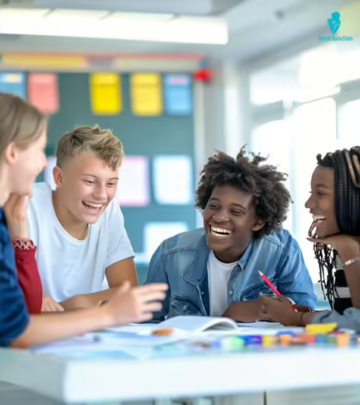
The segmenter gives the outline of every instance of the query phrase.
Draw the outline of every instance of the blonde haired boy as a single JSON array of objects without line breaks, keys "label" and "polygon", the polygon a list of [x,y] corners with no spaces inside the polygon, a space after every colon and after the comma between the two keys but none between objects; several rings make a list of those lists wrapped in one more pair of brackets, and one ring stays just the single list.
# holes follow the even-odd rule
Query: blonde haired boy
[{"label": "blonde haired boy", "polygon": [[[115,197],[119,179],[119,173],[124,154],[122,143],[109,129],[103,130],[98,126],[81,126],[67,133],[60,139],[56,153],[57,165],[52,171],[56,187],[54,192],[47,183],[35,183],[28,211],[28,220],[30,236],[37,248],[36,256],[44,292],[43,311],[59,311],[93,307],[100,301],[109,299],[115,288],[129,280],[132,286],[138,285],[133,251],[124,226],[124,219]],[[101,292],[105,275],[110,288]]]}]

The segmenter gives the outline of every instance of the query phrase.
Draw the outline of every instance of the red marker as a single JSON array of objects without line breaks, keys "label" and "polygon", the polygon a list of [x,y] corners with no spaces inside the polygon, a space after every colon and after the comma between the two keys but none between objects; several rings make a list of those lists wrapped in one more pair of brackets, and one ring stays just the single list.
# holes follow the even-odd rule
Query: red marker
[{"label": "red marker", "polygon": [[[277,296],[281,296],[281,294],[279,292],[266,276],[266,275],[259,271],[259,273],[261,277],[271,289],[276,295]],[[294,305],[292,305],[292,307],[295,311],[296,310],[296,306]]]}]

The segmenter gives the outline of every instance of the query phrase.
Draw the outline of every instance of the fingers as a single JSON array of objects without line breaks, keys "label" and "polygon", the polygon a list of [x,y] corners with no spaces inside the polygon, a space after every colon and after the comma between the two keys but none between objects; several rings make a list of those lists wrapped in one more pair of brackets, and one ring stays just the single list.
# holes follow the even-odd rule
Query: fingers
[{"label": "fingers", "polygon": [[151,302],[153,303],[148,303],[144,305],[143,313],[144,312],[156,312],[161,310],[162,308],[162,304],[159,302]]},{"label": "fingers", "polygon": [[146,296],[144,295],[148,295],[154,292],[164,292],[168,289],[168,285],[164,283],[156,283],[152,284],[151,284],[135,288],[137,294],[141,296],[141,295]]},{"label": "fingers", "polygon": [[150,292],[147,294],[143,294],[145,295],[138,296],[138,298],[142,303],[154,301],[160,301],[164,300],[165,296],[166,296],[165,292],[161,291],[156,291],[154,292]]}]

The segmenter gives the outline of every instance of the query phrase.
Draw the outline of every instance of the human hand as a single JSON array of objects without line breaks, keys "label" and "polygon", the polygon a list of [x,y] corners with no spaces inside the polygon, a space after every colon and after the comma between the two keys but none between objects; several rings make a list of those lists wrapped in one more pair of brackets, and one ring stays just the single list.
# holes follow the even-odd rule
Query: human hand
[{"label": "human hand", "polygon": [[320,239],[316,238],[307,238],[310,242],[317,243],[323,245],[329,245],[338,252],[340,258],[343,263],[347,261],[355,258],[360,255],[360,237],[356,237],[347,235],[335,235],[329,237]]},{"label": "human hand", "polygon": [[41,312],[63,312],[64,310],[65,309],[50,296],[48,295],[44,295],[43,298]]},{"label": "human hand", "polygon": [[27,211],[29,203],[31,196],[27,196],[21,195],[11,194],[9,198],[4,205],[3,208],[5,214],[10,235],[11,239],[24,238],[29,238],[27,216]]},{"label": "human hand", "polygon": [[125,282],[112,296],[106,305],[102,306],[101,310],[107,311],[108,315],[110,315],[112,325],[115,325],[131,323],[140,323],[150,320],[153,316],[153,312],[160,311],[162,307],[162,303],[158,302],[164,299],[168,288],[167,284],[151,284],[144,286],[132,288],[129,282]]},{"label": "human hand", "polygon": [[265,313],[273,320],[282,324],[286,326],[296,326],[301,325],[301,312],[309,312],[300,310],[297,308],[304,309],[308,307],[297,305],[296,307],[299,312],[294,311],[291,303],[288,298],[283,296],[279,296],[275,298],[262,297],[260,298],[262,310]]}]

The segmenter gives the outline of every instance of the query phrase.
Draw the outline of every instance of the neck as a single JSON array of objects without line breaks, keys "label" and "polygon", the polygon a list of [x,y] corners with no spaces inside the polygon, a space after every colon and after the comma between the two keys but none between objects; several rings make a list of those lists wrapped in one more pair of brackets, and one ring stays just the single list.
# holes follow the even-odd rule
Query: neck
[{"label": "neck", "polygon": [[249,241],[249,243],[243,246],[235,248],[237,250],[231,249],[225,251],[217,252],[214,251],[214,254],[218,260],[224,263],[232,263],[236,262],[241,259],[241,258],[244,254],[250,243]]},{"label": "neck", "polygon": [[0,207],[3,207],[7,200],[8,200],[11,193],[10,182],[9,182],[6,168],[5,168],[3,164],[0,168]]},{"label": "neck", "polygon": [[61,202],[61,196],[59,190],[52,191],[52,201],[55,213],[59,222],[65,230],[67,232],[76,239],[81,240],[85,239],[87,235],[88,224],[80,221],[67,209],[66,205]]}]

